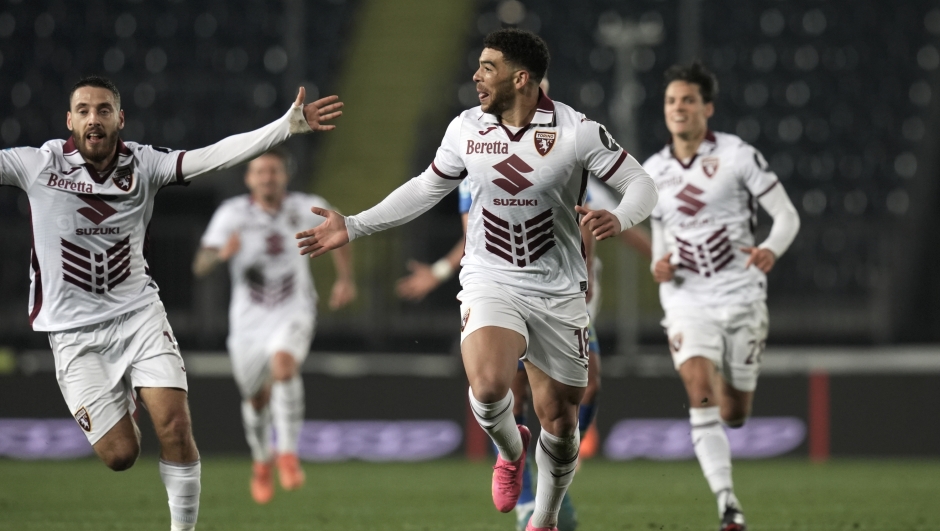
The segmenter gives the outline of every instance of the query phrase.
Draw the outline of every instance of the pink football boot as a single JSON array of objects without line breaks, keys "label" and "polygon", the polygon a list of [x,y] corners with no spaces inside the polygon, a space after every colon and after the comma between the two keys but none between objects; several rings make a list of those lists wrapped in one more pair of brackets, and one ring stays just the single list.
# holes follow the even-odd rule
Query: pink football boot
[{"label": "pink football boot", "polygon": [[528,448],[531,437],[529,429],[522,425],[518,425],[522,442],[522,455],[514,462],[505,461],[499,454],[494,469],[492,484],[492,493],[494,504],[499,511],[505,513],[510,512],[516,505],[522,489],[523,473]]}]

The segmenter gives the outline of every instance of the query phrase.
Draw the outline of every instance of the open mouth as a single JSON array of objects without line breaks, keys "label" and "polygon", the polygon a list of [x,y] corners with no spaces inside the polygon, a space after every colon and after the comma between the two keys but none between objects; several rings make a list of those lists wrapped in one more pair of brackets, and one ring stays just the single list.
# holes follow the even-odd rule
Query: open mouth
[{"label": "open mouth", "polygon": [[489,97],[489,93],[480,91],[478,91],[478,98],[481,103],[481,104],[486,102],[487,101]]},{"label": "open mouth", "polygon": [[104,142],[106,137],[103,133],[99,132],[90,132],[85,135],[85,139],[87,144],[91,146],[99,145]]}]

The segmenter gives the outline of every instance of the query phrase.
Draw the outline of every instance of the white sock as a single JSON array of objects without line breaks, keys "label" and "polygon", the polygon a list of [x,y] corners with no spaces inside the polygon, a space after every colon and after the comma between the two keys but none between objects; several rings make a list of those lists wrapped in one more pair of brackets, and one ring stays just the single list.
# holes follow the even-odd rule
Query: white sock
[{"label": "white sock", "polygon": [[184,464],[167,462],[161,459],[159,463],[159,469],[162,480],[167,490],[171,519],[171,531],[189,531],[194,529],[197,521],[199,506],[201,466],[200,461]]},{"label": "white sock", "polygon": [[553,435],[542,429],[536,451],[536,460],[538,471],[535,508],[531,520],[533,527],[540,528],[553,528],[557,525],[558,515],[563,497],[572,481],[577,466],[579,453],[580,437],[578,430],[564,438]]},{"label": "white sock", "polygon": [[690,408],[691,436],[695,452],[705,477],[712,491],[718,499],[720,515],[724,513],[724,502],[729,498],[728,493],[733,500],[733,489],[730,445],[720,418],[719,406],[702,408]]},{"label": "white sock", "polygon": [[304,389],[301,377],[299,373],[289,380],[273,382],[271,396],[271,406],[273,421],[277,434],[277,443],[279,454],[297,454],[299,440],[305,413]]},{"label": "white sock", "polygon": [[514,461],[520,458],[525,450],[522,446],[522,441],[513,413],[514,398],[511,389],[503,399],[493,403],[485,404],[475,399],[471,388],[469,392],[469,398],[471,409],[477,421],[483,429],[490,437],[497,448],[501,457],[507,461]]},{"label": "white sock", "polygon": [[270,408],[266,406],[260,411],[256,411],[249,400],[242,401],[242,410],[243,424],[245,431],[246,439],[251,450],[252,458],[254,462],[269,462],[271,458],[270,442],[271,436],[271,425],[272,421]]}]

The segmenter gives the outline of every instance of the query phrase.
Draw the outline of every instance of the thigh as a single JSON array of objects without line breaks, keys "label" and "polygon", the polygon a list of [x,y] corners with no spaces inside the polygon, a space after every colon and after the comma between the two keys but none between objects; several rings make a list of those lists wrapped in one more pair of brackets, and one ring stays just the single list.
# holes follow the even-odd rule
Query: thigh
[{"label": "thigh", "polygon": [[763,301],[738,308],[730,317],[727,332],[727,342],[728,346],[725,362],[722,368],[722,375],[729,386],[736,390],[746,392],[753,392],[756,388],[760,370],[762,353],[766,345],[769,320],[766,306]]},{"label": "thigh", "polygon": [[589,327],[589,320],[583,296],[566,299],[535,299],[527,323],[529,330],[529,347],[523,359],[535,366],[554,380],[566,385],[576,387],[586,387],[588,380],[588,364],[590,336]]},{"label": "thigh", "polygon": [[475,330],[465,338],[461,344],[461,351],[465,369],[471,388],[476,399],[482,402],[493,402],[502,399],[509,390],[518,371],[517,366],[519,357],[525,352],[526,347],[525,338],[515,330],[494,326],[485,326]]},{"label": "thigh", "polygon": [[233,375],[242,397],[246,399],[253,397],[263,390],[270,377],[270,359],[265,350],[265,346],[260,338],[243,335],[230,335],[227,344]]},{"label": "thigh", "polygon": [[49,336],[56,367],[56,378],[66,404],[91,444],[95,445],[103,437],[126,415],[135,411],[133,391],[124,378],[130,360],[120,352],[116,319],[98,325],[62,332],[51,332]]},{"label": "thigh", "polygon": [[268,357],[272,357],[279,352],[284,352],[290,355],[298,365],[302,364],[309,353],[314,334],[315,324],[313,316],[304,316],[284,319],[281,324],[271,332],[266,342],[265,352]]},{"label": "thigh", "polygon": [[128,317],[123,326],[123,336],[125,340],[125,355],[130,357],[131,361],[129,371],[130,380],[133,388],[155,388],[159,387],[180,389],[186,391],[188,387],[184,363],[179,348],[167,319],[162,303],[156,302]]},{"label": "thigh", "polygon": [[181,389],[159,387],[155,388],[143,388],[139,389],[140,396],[145,405],[159,436],[163,430],[173,424],[186,430],[190,429],[191,423],[187,397],[187,392]]},{"label": "thigh", "polygon": [[667,311],[663,321],[675,369],[679,371],[685,362],[694,357],[701,357],[711,361],[715,367],[721,367],[723,362],[723,355],[725,348],[725,331],[713,315],[713,310],[708,308],[699,308],[694,310],[679,310]]}]

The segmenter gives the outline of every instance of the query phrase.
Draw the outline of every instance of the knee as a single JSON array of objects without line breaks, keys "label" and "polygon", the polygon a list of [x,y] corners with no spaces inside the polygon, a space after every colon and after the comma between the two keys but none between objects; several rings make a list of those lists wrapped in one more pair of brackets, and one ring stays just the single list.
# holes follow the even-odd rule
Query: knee
[{"label": "knee", "polygon": [[[489,404],[497,402],[505,398],[510,389],[492,384],[479,383],[472,388],[473,397],[478,401],[484,404]],[[514,397],[515,403],[517,405],[521,403],[524,405],[525,401]]]},{"label": "knee", "polygon": [[191,423],[187,412],[183,411],[169,416],[159,429],[159,437],[162,446],[169,446],[174,447],[187,445],[192,438],[191,431]]},{"label": "knee", "polygon": [[296,373],[297,365],[295,359],[289,353],[281,351],[276,353],[271,362],[271,375],[274,380],[279,381],[284,381],[292,379]]},{"label": "knee", "polygon": [[112,449],[100,456],[102,460],[108,468],[114,471],[122,471],[130,469],[135,463],[140,453],[140,445],[130,441]]}]

